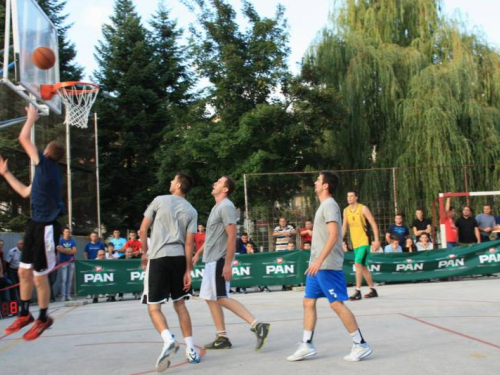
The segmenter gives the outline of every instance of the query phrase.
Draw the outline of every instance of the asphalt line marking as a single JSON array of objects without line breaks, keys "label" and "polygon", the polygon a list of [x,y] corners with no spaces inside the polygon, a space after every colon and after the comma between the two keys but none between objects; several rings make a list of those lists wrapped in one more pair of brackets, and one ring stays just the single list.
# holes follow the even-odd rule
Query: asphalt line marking
[{"label": "asphalt line marking", "polygon": [[402,316],[430,326],[446,332],[450,333],[469,339],[486,345],[491,346],[495,348],[500,349],[500,345],[495,344],[481,339],[464,334],[445,327],[440,326],[423,320],[403,313],[398,314]]}]

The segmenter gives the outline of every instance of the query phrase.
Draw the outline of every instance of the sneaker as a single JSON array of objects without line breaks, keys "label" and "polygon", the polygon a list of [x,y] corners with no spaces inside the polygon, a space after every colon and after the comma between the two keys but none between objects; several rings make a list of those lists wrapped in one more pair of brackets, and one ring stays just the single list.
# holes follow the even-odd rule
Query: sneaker
[{"label": "sneaker", "polygon": [[157,372],[162,372],[169,368],[170,364],[170,362],[169,357],[173,354],[177,353],[179,349],[179,345],[175,339],[171,338],[169,341],[165,342],[161,353],[157,360],[156,365],[155,367]]},{"label": "sneaker", "polygon": [[349,300],[352,301],[361,300],[362,298],[362,296],[360,290],[356,290],[354,294],[349,297]]},{"label": "sneaker", "polygon": [[267,293],[271,292],[269,288],[266,286],[265,285],[262,289],[262,291]]},{"label": "sneaker", "polygon": [[45,322],[43,322],[39,319],[36,320],[34,325],[23,335],[23,339],[29,341],[37,339],[41,334],[53,324],[53,320],[51,317],[47,317]]},{"label": "sneaker", "polygon": [[197,349],[191,348],[192,349],[187,348],[186,351],[186,358],[188,362],[188,363],[195,364],[196,364],[200,362],[200,358],[199,353],[195,350]]},{"label": "sneaker", "polygon": [[224,336],[217,336],[215,340],[211,343],[207,344],[204,345],[204,348],[208,350],[217,349],[228,349],[232,347],[232,344],[228,338]]},{"label": "sneaker", "polygon": [[73,300],[70,296],[66,296],[68,297],[65,297],[65,301],[72,301]]},{"label": "sneaker", "polygon": [[24,327],[32,323],[34,320],[33,316],[30,314],[27,316],[21,316],[17,317],[15,321],[8,327],[4,330],[4,334],[9,335],[19,331],[20,330]]},{"label": "sneaker", "polygon": [[61,302],[64,302],[68,300],[64,297],[62,297],[58,300]]},{"label": "sneaker", "polygon": [[242,288],[242,292],[243,294],[247,294],[248,293],[246,288]]},{"label": "sneaker", "polygon": [[373,351],[371,347],[368,343],[364,343],[362,344],[354,344],[349,355],[345,356],[343,359],[347,361],[353,362],[362,360],[363,359],[370,355]]},{"label": "sneaker", "polygon": [[316,349],[312,343],[302,343],[304,342],[300,343],[298,348],[295,352],[295,353],[288,357],[287,358],[288,361],[299,361],[315,355],[317,354],[317,350]]},{"label": "sneaker", "polygon": [[93,298],[93,303],[98,303],[98,301],[99,303],[98,298]]},{"label": "sneaker", "polygon": [[370,293],[369,293],[365,295],[364,294],[364,298],[374,298],[378,297],[378,294],[376,290],[372,288],[371,287]]},{"label": "sneaker", "polygon": [[270,331],[270,324],[268,323],[257,323],[254,328],[249,329],[253,332],[254,332],[257,338],[257,342],[255,350],[257,351],[261,349],[267,341],[267,337]]}]

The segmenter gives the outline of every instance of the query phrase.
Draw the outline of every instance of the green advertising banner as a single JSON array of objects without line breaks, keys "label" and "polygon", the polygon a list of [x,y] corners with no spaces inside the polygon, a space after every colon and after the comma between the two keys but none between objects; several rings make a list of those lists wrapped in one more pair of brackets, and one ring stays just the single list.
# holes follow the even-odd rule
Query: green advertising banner
[{"label": "green advertising banner", "polygon": [[[376,282],[406,282],[471,275],[484,275],[500,273],[500,240],[476,245],[412,253],[384,254],[371,254],[368,266]],[[233,262],[233,279],[230,284],[235,287],[245,287],[269,285],[293,285],[303,283],[305,279],[304,273],[308,265],[309,251],[286,251],[245,255],[238,255]],[[96,260],[76,261],[77,294],[98,294],[128,292],[142,292],[145,272],[140,268],[140,259],[130,260]],[[353,283],[355,279],[354,262],[354,254],[350,252],[345,254],[343,270],[348,283]],[[192,270],[193,288],[199,289],[203,275],[203,266],[201,262]]]}]

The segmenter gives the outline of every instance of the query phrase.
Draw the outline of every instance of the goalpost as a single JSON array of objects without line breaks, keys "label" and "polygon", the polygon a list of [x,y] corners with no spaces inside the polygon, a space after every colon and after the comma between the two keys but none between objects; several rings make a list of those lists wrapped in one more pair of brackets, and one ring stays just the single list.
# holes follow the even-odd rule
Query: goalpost
[{"label": "goalpost", "polygon": [[500,195],[500,191],[487,191],[483,192],[474,192],[440,193],[438,198],[439,202],[439,226],[440,230],[441,248],[447,248],[446,241],[446,230],[445,221],[446,217],[445,206],[445,198],[469,197],[486,196],[491,196]]}]

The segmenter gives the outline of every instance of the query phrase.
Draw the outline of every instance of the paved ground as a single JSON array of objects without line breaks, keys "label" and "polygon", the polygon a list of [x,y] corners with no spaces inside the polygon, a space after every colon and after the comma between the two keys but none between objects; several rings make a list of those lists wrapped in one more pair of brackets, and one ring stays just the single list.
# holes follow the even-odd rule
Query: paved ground
[{"label": "paved ground", "polygon": [[[325,300],[318,302],[318,324],[314,338],[318,356],[302,362],[290,363],[284,359],[293,352],[302,335],[301,292],[250,293],[246,295],[236,295],[255,315],[273,323],[270,338],[264,349],[258,353],[254,351],[254,337],[247,326],[234,316],[226,314],[229,335],[233,343],[233,349],[204,354],[201,364],[187,365],[183,358],[184,346],[173,359],[173,366],[166,373],[221,374],[287,374],[301,373],[314,374],[347,374],[357,370],[365,374],[491,374],[498,373],[500,366],[500,279],[496,279],[383,286],[379,288],[380,298],[347,303],[357,317],[364,336],[374,348],[374,353],[367,360],[357,363],[344,362],[341,358],[350,351],[351,342],[340,321],[331,311]],[[51,314],[56,320],[54,326],[35,342],[26,342],[21,339],[22,332],[6,337],[0,337],[0,371],[1,375],[16,374],[146,374],[154,372],[154,364],[161,348],[161,339],[153,329],[145,308],[136,301],[92,304],[67,308],[61,303],[51,304]],[[187,303],[192,316],[197,346],[210,341],[215,333],[206,305],[198,299]],[[180,338],[180,331],[171,307],[167,305],[164,309],[170,318],[172,331]],[[12,318],[0,321],[1,331],[12,322]]]}]

